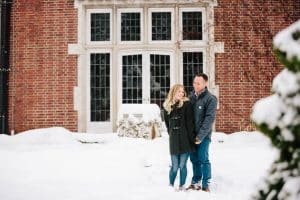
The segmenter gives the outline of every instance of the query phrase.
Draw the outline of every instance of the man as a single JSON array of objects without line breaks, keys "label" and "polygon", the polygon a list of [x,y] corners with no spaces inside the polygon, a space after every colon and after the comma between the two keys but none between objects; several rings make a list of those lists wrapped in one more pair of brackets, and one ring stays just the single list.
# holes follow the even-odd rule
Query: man
[{"label": "man", "polygon": [[[201,190],[209,192],[210,190],[209,186],[211,177],[211,164],[209,160],[209,147],[211,140],[212,128],[215,117],[216,110],[217,106],[217,98],[209,92],[207,88],[208,78],[206,74],[202,73],[198,74],[194,77],[193,86],[194,90],[190,97],[191,102],[193,106],[194,111],[195,127],[195,135],[196,133],[195,144],[197,145],[195,153],[191,153],[190,158],[193,168],[193,172],[192,183],[187,189]],[[200,184],[202,180],[202,185]]]}]

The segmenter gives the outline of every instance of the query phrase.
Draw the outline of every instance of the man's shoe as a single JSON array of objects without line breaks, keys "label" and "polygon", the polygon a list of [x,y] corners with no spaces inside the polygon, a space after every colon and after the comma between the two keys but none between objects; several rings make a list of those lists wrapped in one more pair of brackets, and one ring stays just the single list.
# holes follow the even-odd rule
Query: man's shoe
[{"label": "man's shoe", "polygon": [[206,192],[210,192],[210,191],[209,187],[205,187],[207,188],[202,188],[202,190]]},{"label": "man's shoe", "polygon": [[201,190],[201,186],[199,186],[195,184],[191,184],[190,186],[185,189],[188,190]]}]

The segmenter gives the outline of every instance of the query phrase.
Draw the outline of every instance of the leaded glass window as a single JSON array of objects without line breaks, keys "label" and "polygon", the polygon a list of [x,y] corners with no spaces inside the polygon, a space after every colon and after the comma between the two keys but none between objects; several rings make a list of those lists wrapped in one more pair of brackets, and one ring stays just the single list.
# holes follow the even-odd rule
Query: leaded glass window
[{"label": "leaded glass window", "polygon": [[142,103],[142,55],[130,55],[126,56],[123,56],[122,59],[122,103]]},{"label": "leaded glass window", "polygon": [[121,41],[140,41],[141,39],[141,18],[140,13],[121,13]]},{"label": "leaded glass window", "polygon": [[162,109],[162,105],[165,99],[170,88],[170,56],[168,55],[150,55],[150,69],[151,73],[150,75],[151,79],[150,82],[151,88],[150,93],[151,103],[155,103],[159,105]]},{"label": "leaded glass window", "polygon": [[184,52],[183,55],[183,83],[186,89],[186,92],[189,94],[193,89],[193,85],[192,87],[193,81],[193,79],[196,74],[204,72],[203,71],[203,53],[201,52]]},{"label": "leaded glass window", "polygon": [[91,95],[90,102],[91,106],[90,113],[91,117],[91,121],[110,121],[110,53],[94,53],[90,55],[90,89]]},{"label": "leaded glass window", "polygon": [[110,13],[92,13],[91,16],[91,41],[109,41],[110,39]]},{"label": "leaded glass window", "polygon": [[158,40],[171,40],[171,13],[169,12],[153,12],[152,15],[152,39],[153,41]]},{"label": "leaded glass window", "polygon": [[185,40],[202,40],[202,12],[183,12],[182,15],[182,39]]}]

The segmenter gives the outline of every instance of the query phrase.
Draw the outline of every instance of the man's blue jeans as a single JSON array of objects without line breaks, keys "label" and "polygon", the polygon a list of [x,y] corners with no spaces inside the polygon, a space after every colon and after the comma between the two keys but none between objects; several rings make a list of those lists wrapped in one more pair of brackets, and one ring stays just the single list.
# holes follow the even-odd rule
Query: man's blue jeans
[{"label": "man's blue jeans", "polygon": [[209,160],[209,146],[211,142],[211,138],[204,138],[204,140],[198,145],[197,146],[196,152],[192,153],[191,152],[190,159],[192,163],[193,169],[193,171],[192,184],[196,184],[201,182],[202,179],[202,188],[207,188],[209,185],[211,177],[211,164]]},{"label": "man's blue jeans", "polygon": [[190,153],[184,153],[182,154],[175,155],[173,154],[171,155],[171,159],[172,165],[169,172],[169,179],[170,185],[172,185],[173,187],[176,178],[178,169],[180,169],[180,182],[179,186],[182,187],[185,183],[187,175],[187,169],[186,165],[189,154]]}]

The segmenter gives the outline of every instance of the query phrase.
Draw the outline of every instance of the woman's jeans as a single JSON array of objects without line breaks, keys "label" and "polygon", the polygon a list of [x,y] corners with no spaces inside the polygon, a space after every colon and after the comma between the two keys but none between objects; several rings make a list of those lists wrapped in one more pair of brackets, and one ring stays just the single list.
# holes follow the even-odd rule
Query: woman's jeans
[{"label": "woman's jeans", "polygon": [[202,188],[207,188],[209,185],[211,177],[211,164],[209,160],[209,146],[212,140],[206,137],[198,146],[197,144],[197,148],[196,152],[192,153],[191,152],[190,159],[192,163],[193,169],[192,185],[193,184],[200,184],[202,179]]},{"label": "woman's jeans", "polygon": [[178,155],[173,154],[171,155],[171,159],[172,165],[170,169],[169,176],[170,185],[172,185],[173,187],[176,178],[178,169],[180,169],[180,182],[179,186],[182,187],[185,183],[187,175],[187,169],[186,165],[188,157],[189,157],[189,153],[184,153],[182,154],[176,154]]}]

